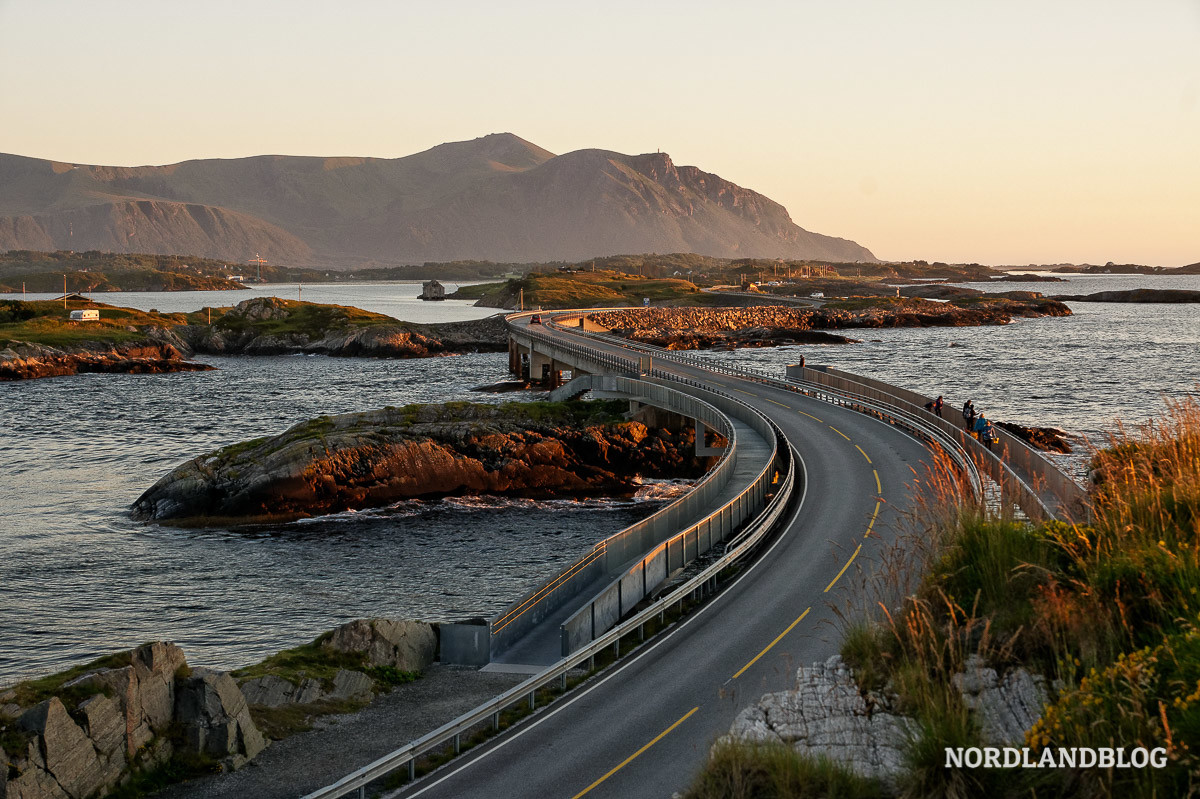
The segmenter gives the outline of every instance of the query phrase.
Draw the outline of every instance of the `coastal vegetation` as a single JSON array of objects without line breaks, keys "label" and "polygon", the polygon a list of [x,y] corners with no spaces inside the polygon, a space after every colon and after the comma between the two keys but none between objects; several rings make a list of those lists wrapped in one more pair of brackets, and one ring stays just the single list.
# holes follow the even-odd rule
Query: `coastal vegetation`
[{"label": "coastal vegetation", "polygon": [[[1119,429],[1091,460],[1093,516],[1089,522],[1032,524],[983,506],[946,473],[932,479],[939,489],[914,515],[912,533],[890,550],[866,589],[877,605],[846,610],[842,654],[865,696],[884,696],[914,722],[906,745],[904,771],[895,785],[877,784],[875,796],[1156,797],[1191,795],[1200,784],[1200,504],[1200,403],[1191,398],[1171,405],[1163,416],[1134,430]],[[1036,762],[1044,751],[1075,747],[1164,748],[1166,768],[947,768],[945,748],[991,745],[958,685],[974,660],[1006,674],[1019,670],[1042,677],[1051,690],[1040,718],[1021,741]],[[730,751],[714,755],[690,796],[709,783],[741,784],[763,770],[773,774],[798,767],[787,757],[733,740]],[[780,796],[833,796],[839,793],[775,793]]]},{"label": "coastal vegetation", "polygon": [[218,290],[234,290],[244,288],[241,284],[229,279],[234,273],[240,273],[240,268],[225,262],[189,256],[102,252],[98,251],[74,252],[70,251],[44,252],[24,250],[13,250],[0,254],[0,292],[60,292],[66,284],[67,292]]}]

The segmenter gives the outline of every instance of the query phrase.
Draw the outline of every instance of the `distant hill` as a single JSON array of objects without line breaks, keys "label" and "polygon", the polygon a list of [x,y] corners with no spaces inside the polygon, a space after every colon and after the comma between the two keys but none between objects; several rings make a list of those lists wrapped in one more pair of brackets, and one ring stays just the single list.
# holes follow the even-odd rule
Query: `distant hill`
[{"label": "distant hill", "polygon": [[870,251],[851,241],[810,232],[794,224],[783,205],[693,166],[676,167],[666,154],[625,155],[601,150],[582,150],[558,156],[507,132],[449,144],[399,159],[273,156],[189,161],[165,166],[121,167],[82,165],[0,154],[0,249],[181,253],[243,262],[257,254],[276,264],[341,266],[473,259],[516,262],[572,260],[630,252],[691,252],[726,258],[813,258],[847,262],[876,260]]}]

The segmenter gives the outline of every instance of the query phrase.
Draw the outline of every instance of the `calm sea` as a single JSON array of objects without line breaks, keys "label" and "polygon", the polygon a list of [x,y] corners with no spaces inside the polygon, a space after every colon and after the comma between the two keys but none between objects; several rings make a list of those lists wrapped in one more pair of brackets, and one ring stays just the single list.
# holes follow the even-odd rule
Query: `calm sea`
[{"label": "calm sea", "polygon": [[[441,620],[491,614],[598,540],[650,512],[655,503],[412,501],[388,509],[243,530],[184,531],[131,523],[126,508],[147,487],[181,461],[224,444],[273,433],[315,415],[464,397],[468,387],[505,378],[505,354],[482,354],[425,360],[397,361],[318,357],[204,358],[219,371],[169,375],[89,375],[0,384],[0,683],[52,671],[101,653],[155,639],[175,640],[196,664],[228,668],[249,663],[281,648],[298,644],[343,621],[366,615]],[[807,360],[875,376],[961,404],[968,396],[997,419],[1060,427],[1096,438],[1117,419],[1139,422],[1161,411],[1164,397],[1182,398],[1200,380],[1200,307],[1193,305],[1074,304],[1075,317],[1018,321],[1003,327],[853,331],[864,343],[846,346],[810,346],[706,355],[780,370],[803,354]],[[421,303],[412,284],[303,286],[303,299],[354,305],[414,322],[483,317],[494,312],[453,302]],[[295,287],[259,287],[243,292],[128,293],[96,295],[102,301],[167,312],[228,304],[262,292],[292,297]],[[1144,287],[1200,289],[1200,278],[1085,277],[1063,283],[989,284],[985,290],[1029,289],[1050,294]],[[478,394],[476,401],[506,401],[515,397]]]}]

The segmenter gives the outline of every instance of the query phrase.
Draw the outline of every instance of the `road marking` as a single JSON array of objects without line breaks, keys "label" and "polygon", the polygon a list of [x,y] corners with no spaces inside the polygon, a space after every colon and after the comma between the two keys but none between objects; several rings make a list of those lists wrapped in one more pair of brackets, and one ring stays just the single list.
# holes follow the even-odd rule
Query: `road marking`
[{"label": "road marking", "polygon": [[773,402],[772,403],[784,408],[788,408],[788,406],[784,404],[774,400],[767,398],[763,398],[765,399],[769,402]]},{"label": "road marking", "polygon": [[866,531],[864,534],[864,538],[869,537],[879,512],[881,501],[877,500],[873,514]]},{"label": "road marking", "polygon": [[836,428],[830,425],[830,429],[837,433],[848,441],[852,441],[849,437]]},{"label": "road marking", "polygon": [[757,397],[757,395],[747,391],[735,387],[734,390],[735,390],[752,397]]},{"label": "road marking", "polygon": [[877,486],[877,493],[882,494],[882,490],[879,476],[878,471],[873,469],[874,476]]},{"label": "road marking", "polygon": [[571,799],[579,799],[609,778],[679,726],[700,709],[696,706],[673,724],[626,759]]},{"label": "road marking", "polygon": [[858,554],[862,547],[861,543],[856,549],[847,562],[831,582],[823,591],[827,593],[846,571]]},{"label": "road marking", "polygon": [[868,464],[873,464],[870,458],[864,450],[860,446],[856,444],[855,446],[860,452],[864,457],[867,460]]},{"label": "road marking", "polygon": [[818,422],[823,424],[823,420],[819,419],[819,418],[807,413],[803,411],[797,411],[797,412],[810,418]]},{"label": "road marking", "polygon": [[799,623],[810,611],[812,607],[809,607],[781,633],[757,655],[736,673],[733,675],[732,679],[736,679],[740,676],[771,649]]}]

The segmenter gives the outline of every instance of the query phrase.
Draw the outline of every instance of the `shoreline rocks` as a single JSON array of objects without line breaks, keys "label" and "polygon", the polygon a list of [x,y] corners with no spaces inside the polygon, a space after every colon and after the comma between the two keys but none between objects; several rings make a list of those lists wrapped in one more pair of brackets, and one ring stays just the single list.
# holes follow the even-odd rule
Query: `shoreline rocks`
[{"label": "shoreline rocks", "polygon": [[12,342],[0,352],[0,381],[20,380],[91,373],[154,374],[213,370],[213,366],[187,361],[180,350],[170,343],[148,338],[142,341],[118,345],[97,342],[64,348],[21,342]]},{"label": "shoreline rocks", "polygon": [[1175,289],[1154,289],[1143,288],[1131,290],[1096,292],[1084,295],[1057,295],[1052,298],[1061,301],[1122,303],[1195,303],[1200,302],[1200,291]]},{"label": "shoreline rocks", "polygon": [[652,431],[640,422],[621,420],[619,402],[553,406],[521,404],[497,406],[460,403],[408,407],[322,417],[295,426],[281,435],[237,444],[190,460],[168,473],[131,506],[134,519],[190,525],[245,523],[266,519],[276,520],[391,504],[402,499],[480,493],[541,498],[557,496],[625,496],[636,492],[638,476],[700,476],[709,462],[694,455],[694,432],[687,426],[675,433],[662,429]]},{"label": "shoreline rocks", "polygon": [[[134,774],[178,759],[204,761],[223,769],[237,769],[267,746],[251,718],[243,695],[228,673],[188,668],[183,651],[171,643],[156,642],[105,658],[73,679],[65,679],[46,696],[26,682],[0,693],[0,731],[5,739],[3,795],[23,799],[83,799],[106,794],[128,781]],[[34,702],[22,707],[21,690]]]}]

